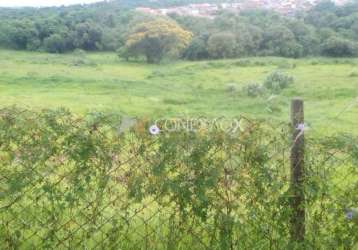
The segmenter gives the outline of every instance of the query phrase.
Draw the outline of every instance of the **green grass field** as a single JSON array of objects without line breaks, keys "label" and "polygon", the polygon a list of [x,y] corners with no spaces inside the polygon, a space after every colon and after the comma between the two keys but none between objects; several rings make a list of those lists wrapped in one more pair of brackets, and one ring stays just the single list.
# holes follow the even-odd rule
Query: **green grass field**
[{"label": "green grass field", "polygon": [[[211,117],[226,116],[231,117],[241,115],[258,118],[265,118],[288,121],[290,98],[301,95],[305,101],[306,120],[311,128],[321,132],[330,131],[338,131],[353,132],[357,130],[358,118],[358,59],[336,59],[316,58],[304,59],[262,58],[251,58],[231,60],[192,62],[175,62],[167,64],[153,65],[121,61],[114,53],[75,54],[61,55],[0,50],[0,106],[16,105],[35,109],[65,107],[77,113],[83,113],[95,110],[117,112],[127,116],[153,117],[204,116]],[[295,83],[278,95],[252,98],[246,95],[242,89],[246,85],[252,82],[262,82],[266,76],[278,69],[286,72],[295,78]]]}]

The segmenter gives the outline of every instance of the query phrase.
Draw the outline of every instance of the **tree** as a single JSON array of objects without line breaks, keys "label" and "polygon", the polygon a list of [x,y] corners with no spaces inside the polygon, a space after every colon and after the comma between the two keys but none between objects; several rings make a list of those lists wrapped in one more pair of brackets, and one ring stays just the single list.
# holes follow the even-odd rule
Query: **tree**
[{"label": "tree", "polygon": [[235,33],[237,45],[236,48],[236,55],[256,55],[256,54],[260,49],[263,37],[263,33],[261,29],[255,26],[249,24],[245,24],[243,25],[238,25],[237,30]]},{"label": "tree", "polygon": [[201,37],[196,37],[198,38],[194,38],[190,44],[186,49],[183,54],[183,57],[189,60],[199,60],[206,59],[210,56],[209,55],[207,48],[206,41]]},{"label": "tree", "polygon": [[349,40],[340,38],[338,37],[332,37],[325,41],[322,45],[322,54],[329,56],[338,57],[349,57],[353,56],[358,55],[358,47],[357,43],[355,43]]},{"label": "tree", "polygon": [[72,34],[73,43],[75,48],[80,48],[86,50],[96,50],[101,48],[101,44],[102,38],[103,35],[102,30],[99,26],[92,22],[83,22],[85,23],[80,23],[75,26],[75,30]]},{"label": "tree", "polygon": [[46,50],[47,51],[53,53],[62,53],[65,51],[66,47],[66,43],[65,38],[58,34],[54,34],[44,40],[44,47]]},{"label": "tree", "polygon": [[11,27],[7,23],[3,22],[0,22],[0,47],[11,47],[11,44],[9,36]]},{"label": "tree", "polygon": [[128,54],[143,55],[146,57],[148,63],[159,63],[163,57],[167,55],[178,55],[181,51],[187,47],[190,42],[192,37],[192,33],[182,29],[176,22],[166,19],[162,18],[139,24],[131,31],[126,40],[125,46],[125,50]]},{"label": "tree", "polygon": [[39,45],[38,32],[34,25],[35,24],[28,20],[24,20],[22,21],[17,21],[13,23],[13,27],[11,27],[9,35],[10,42],[11,42],[13,47],[17,49],[24,49],[33,50],[37,49],[36,45]]},{"label": "tree", "polygon": [[303,46],[297,42],[293,33],[290,29],[283,25],[276,25],[268,28],[264,34],[263,47],[265,51],[265,55],[271,55],[287,57],[298,57],[302,56],[303,52]]},{"label": "tree", "polygon": [[313,27],[304,23],[303,21],[299,20],[292,20],[287,24],[289,28],[294,35],[297,42],[298,44],[302,46],[302,56],[312,55],[317,54],[318,50],[319,41],[319,37],[317,36],[316,31]]},{"label": "tree", "polygon": [[230,58],[235,57],[235,50],[237,45],[235,35],[229,32],[220,32],[215,34],[214,34],[209,38],[208,43],[208,49],[209,53],[212,58]]}]

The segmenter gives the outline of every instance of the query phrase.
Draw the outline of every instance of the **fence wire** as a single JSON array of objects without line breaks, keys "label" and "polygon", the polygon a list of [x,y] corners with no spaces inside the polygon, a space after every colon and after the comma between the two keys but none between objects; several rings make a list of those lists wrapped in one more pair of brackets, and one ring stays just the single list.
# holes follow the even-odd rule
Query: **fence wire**
[{"label": "fence wire", "polygon": [[290,239],[290,168],[289,156],[292,143],[288,124],[272,124],[260,121],[248,121],[234,134],[216,130],[162,132],[156,135],[148,133],[149,121],[138,121],[126,132],[119,132],[115,117],[98,114],[84,117],[79,117],[64,110],[36,112],[10,108],[0,110],[0,249],[212,249],[355,249],[358,241],[358,138],[348,134],[341,134],[323,138],[306,138],[304,191],[305,195],[306,232],[304,242],[295,242]]}]

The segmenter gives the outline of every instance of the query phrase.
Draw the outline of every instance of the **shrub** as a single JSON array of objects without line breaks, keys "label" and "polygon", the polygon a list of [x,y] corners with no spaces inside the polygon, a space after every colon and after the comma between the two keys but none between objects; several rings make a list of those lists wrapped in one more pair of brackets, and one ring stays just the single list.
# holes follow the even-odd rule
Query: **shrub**
[{"label": "shrub", "polygon": [[290,85],[294,83],[294,78],[285,73],[278,71],[276,71],[272,73],[265,79],[264,84],[264,86],[265,88],[270,90],[274,93],[278,93],[282,90],[286,88]]},{"label": "shrub", "polygon": [[248,85],[244,87],[244,90],[249,97],[256,97],[261,95],[264,94],[264,89],[262,85],[258,83],[249,83]]},{"label": "shrub", "polygon": [[227,84],[225,88],[226,92],[231,93],[231,94],[237,92],[238,88],[237,90],[237,85],[234,83],[230,83],[228,84]]}]

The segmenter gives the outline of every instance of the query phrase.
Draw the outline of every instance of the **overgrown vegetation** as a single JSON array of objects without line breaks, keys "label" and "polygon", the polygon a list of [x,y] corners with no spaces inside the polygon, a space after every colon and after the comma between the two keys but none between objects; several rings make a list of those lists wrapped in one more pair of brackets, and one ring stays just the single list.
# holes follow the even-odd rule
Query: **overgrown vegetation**
[{"label": "overgrown vegetation", "polygon": [[294,79],[293,77],[279,71],[275,71],[268,76],[267,77],[264,82],[263,85],[265,88],[274,93],[278,93],[289,86],[290,85],[294,83]]},{"label": "overgrown vegetation", "polygon": [[[296,58],[312,55],[321,55],[339,57],[348,57],[357,56],[358,50],[358,29],[357,2],[338,7],[329,2],[323,2],[307,13],[298,13],[293,17],[285,17],[273,12],[259,10],[242,12],[238,14],[227,12],[222,12],[214,19],[174,16],[168,17],[172,22],[176,21],[183,29],[194,34],[193,39],[183,52],[177,55],[185,59],[194,60],[226,58],[234,58],[246,56],[279,56]],[[133,28],[151,22],[156,22],[157,17],[149,16],[133,11],[132,7],[143,6],[161,7],[171,5],[188,3],[193,1],[167,1],[153,2],[144,0],[131,2],[118,0],[95,5],[37,9],[0,9],[0,46],[13,49],[43,51],[59,53],[81,49],[91,51],[114,51],[121,49],[123,56],[127,58],[126,49],[130,35],[134,32]],[[157,51],[153,43],[153,55]]]},{"label": "overgrown vegetation", "polygon": [[264,83],[255,83],[257,82],[250,83],[243,88],[243,89],[249,97],[256,97],[264,95],[265,93],[270,94],[278,94],[283,90],[287,88],[292,84],[294,83],[294,78],[285,73],[284,73],[280,71],[274,71],[266,77],[266,79],[262,82]]},{"label": "overgrown vegetation", "polygon": [[229,134],[219,128],[201,131],[196,133],[179,130],[172,133],[164,130],[156,136],[149,134],[148,128],[152,123],[145,121],[136,122],[127,132],[117,131],[120,121],[118,117],[101,113],[84,116],[74,115],[65,110],[42,110],[38,112],[14,108],[5,108],[0,111],[0,170],[1,174],[0,213],[0,239],[3,247],[10,249],[86,248],[155,249],[250,249],[254,248],[293,249],[318,249],[327,247],[355,249],[358,238],[358,223],[346,212],[355,209],[358,188],[356,163],[358,150],[350,150],[357,145],[357,140],[354,136],[344,135],[307,140],[305,164],[306,168],[304,186],[306,198],[306,239],[301,242],[294,242],[289,238],[290,210],[289,168],[288,153],[290,146],[287,125],[241,118],[239,131]]}]

